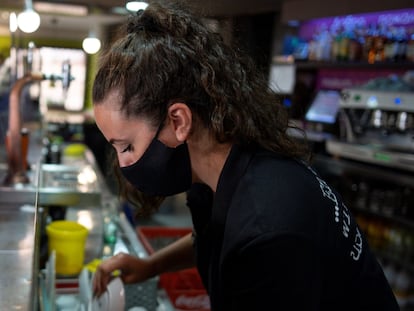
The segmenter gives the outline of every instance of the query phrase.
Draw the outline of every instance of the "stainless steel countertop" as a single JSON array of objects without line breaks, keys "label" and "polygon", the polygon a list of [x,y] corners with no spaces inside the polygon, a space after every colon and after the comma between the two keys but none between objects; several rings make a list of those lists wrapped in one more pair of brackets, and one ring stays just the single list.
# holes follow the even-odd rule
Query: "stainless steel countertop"
[{"label": "stainless steel countertop", "polygon": [[[36,239],[35,230],[36,225],[35,220],[35,196],[33,196],[33,202],[17,203],[15,202],[23,202],[19,197],[13,198],[13,195],[18,196],[18,191],[14,194],[10,194],[9,200],[0,203],[0,310],[8,310],[30,311],[37,310],[37,302],[33,300],[33,295],[37,295],[37,272],[38,267],[34,258],[39,255],[35,240]],[[102,211],[99,206],[84,206],[81,208],[69,208],[67,215],[69,219],[78,221],[90,229],[90,233],[87,240],[85,255],[85,263],[99,256],[102,246]],[[30,145],[28,159],[30,164],[36,164],[40,158],[41,152],[40,131],[36,130],[31,133]],[[0,163],[4,164],[6,160],[5,150],[4,145],[0,145]],[[102,178],[99,174],[98,178]]]},{"label": "stainless steel countertop", "polygon": [[[0,203],[0,305],[0,310],[19,310],[23,311],[32,309],[32,303],[31,299],[33,263],[35,248],[35,202],[26,202],[32,205],[26,205],[10,202]],[[38,131],[36,131],[31,139],[29,153],[28,157],[29,163],[35,163],[40,155],[38,148],[31,147],[38,144]],[[0,163],[7,163],[5,151],[5,147],[2,143],[0,146]]]},{"label": "stainless steel countertop", "polygon": [[30,297],[32,273],[32,266],[34,251],[34,207],[2,204],[0,208],[0,306],[0,310],[30,310]]}]

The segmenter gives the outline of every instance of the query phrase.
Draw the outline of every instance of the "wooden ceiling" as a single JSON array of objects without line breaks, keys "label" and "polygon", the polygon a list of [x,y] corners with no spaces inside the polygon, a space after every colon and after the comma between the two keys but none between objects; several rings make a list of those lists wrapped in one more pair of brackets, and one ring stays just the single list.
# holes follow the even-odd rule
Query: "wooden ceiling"
[{"label": "wooden ceiling", "polygon": [[[40,12],[41,18],[41,25],[35,35],[44,37],[79,38],[79,36],[86,36],[91,29],[97,25],[110,25],[122,22],[125,17],[128,13],[125,8],[125,0],[33,0],[34,5],[39,2],[80,5],[84,6],[88,9],[89,13],[88,17],[82,16],[71,16],[67,14],[53,14],[45,12]],[[215,18],[258,14],[279,11],[283,1],[291,1],[289,0],[174,0],[184,2],[206,16]],[[18,12],[23,11],[25,0],[0,0],[0,33],[6,33],[8,30],[8,13],[13,11]],[[172,1],[170,0],[160,0],[163,1]]]},{"label": "wooden ceiling", "polygon": [[[185,1],[190,5],[199,9],[204,13],[211,16],[227,16],[251,14],[256,14],[262,12],[276,11],[280,9],[281,4],[284,0],[177,0],[180,1]],[[105,12],[109,13],[115,8],[121,8],[125,6],[125,0],[52,0],[54,1],[43,0],[43,2],[67,4],[75,4],[84,5],[90,8],[99,9]],[[11,8],[22,9],[24,5],[24,0],[1,0],[0,8]],[[33,0],[33,4],[38,1]]]},{"label": "wooden ceiling", "polygon": [[[378,11],[412,7],[412,0],[363,0],[339,0],[335,1],[329,0],[173,0],[185,2],[206,16],[217,18],[248,15],[255,15],[263,13],[280,12],[281,21],[285,22],[291,19],[305,20],[318,17],[339,15],[354,14],[360,12]],[[70,16],[66,14],[55,14],[41,13],[41,25],[37,35],[53,36],[78,38],[85,35],[96,25],[110,25],[122,22],[128,12],[125,9],[125,0],[33,0],[33,3],[40,2],[83,5],[89,10],[89,17]],[[19,12],[23,9],[25,0],[0,0],[0,35],[8,32],[8,13],[12,11]],[[156,0],[160,1],[173,1],[171,0]]]}]

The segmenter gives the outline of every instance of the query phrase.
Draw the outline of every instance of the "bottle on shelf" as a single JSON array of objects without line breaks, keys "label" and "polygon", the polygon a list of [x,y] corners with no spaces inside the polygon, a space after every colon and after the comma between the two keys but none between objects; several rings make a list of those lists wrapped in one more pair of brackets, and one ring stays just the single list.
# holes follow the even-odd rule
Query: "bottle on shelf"
[{"label": "bottle on shelf", "polygon": [[396,39],[395,40],[398,45],[398,46],[396,50],[395,61],[400,62],[402,62],[406,60],[407,42],[407,36],[406,31],[404,27],[399,27],[397,31]]},{"label": "bottle on shelf", "polygon": [[348,61],[348,57],[349,43],[350,41],[346,30],[343,28],[340,35],[339,36],[339,45],[337,59],[339,61]]},{"label": "bottle on shelf", "polygon": [[411,277],[409,272],[405,269],[401,269],[396,273],[393,289],[394,293],[398,303],[401,308],[406,308],[410,302],[411,290]]},{"label": "bottle on shelf", "polygon": [[409,30],[408,36],[406,52],[406,57],[407,61],[414,62],[414,27],[410,29],[412,30],[410,32]]},{"label": "bottle on shelf", "polygon": [[349,38],[348,59],[349,61],[353,62],[358,61],[361,59],[362,49],[361,39],[360,38],[358,29],[351,28],[348,33]]},{"label": "bottle on shelf", "polygon": [[363,61],[372,64],[386,62],[395,62],[414,61],[414,27],[411,28],[389,24],[377,24],[373,23],[366,27],[359,24],[348,23],[344,25],[335,24],[328,28],[324,26],[317,30],[308,44],[309,48],[309,55],[308,60],[313,61],[326,61],[349,62]]}]

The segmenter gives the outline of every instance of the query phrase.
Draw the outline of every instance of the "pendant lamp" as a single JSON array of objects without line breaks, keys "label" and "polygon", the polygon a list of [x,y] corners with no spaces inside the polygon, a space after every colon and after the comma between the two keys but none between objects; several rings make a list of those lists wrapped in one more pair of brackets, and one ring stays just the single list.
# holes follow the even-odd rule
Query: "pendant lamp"
[{"label": "pendant lamp", "polygon": [[17,24],[20,30],[26,33],[32,33],[36,31],[39,27],[40,25],[40,17],[39,15],[33,8],[32,0],[25,0],[25,6],[24,11],[18,14],[17,19]]},{"label": "pendant lamp", "polygon": [[94,54],[98,52],[100,50],[101,46],[101,42],[92,31],[91,31],[88,36],[88,37],[83,40],[82,45],[84,51],[89,54]]},{"label": "pendant lamp", "polygon": [[127,1],[126,4],[126,8],[127,10],[132,12],[136,12],[140,10],[145,10],[148,5],[148,3],[143,1]]}]

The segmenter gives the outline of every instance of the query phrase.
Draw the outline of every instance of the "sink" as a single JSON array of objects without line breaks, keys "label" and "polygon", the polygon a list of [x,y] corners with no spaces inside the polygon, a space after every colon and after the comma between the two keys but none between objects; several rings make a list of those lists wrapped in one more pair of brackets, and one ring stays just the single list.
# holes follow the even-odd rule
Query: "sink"
[{"label": "sink", "polygon": [[34,204],[36,197],[35,175],[36,175],[34,171],[29,171],[27,174],[31,182],[27,184],[18,184],[10,186],[5,186],[2,184],[6,176],[7,172],[7,164],[3,163],[0,163],[0,203],[12,203],[17,204],[32,203]]},{"label": "sink", "polygon": [[[78,166],[74,165],[50,164],[41,164],[38,168],[35,167],[27,173],[30,181],[28,184],[18,184],[10,186],[0,185],[0,203],[14,203],[23,204],[27,203],[34,204],[36,200],[36,192],[38,189],[38,205],[82,206],[100,206],[101,200],[101,193],[96,174],[92,166],[88,165],[82,165]],[[0,163],[0,181],[3,181],[7,172],[7,167],[4,163]]]}]

